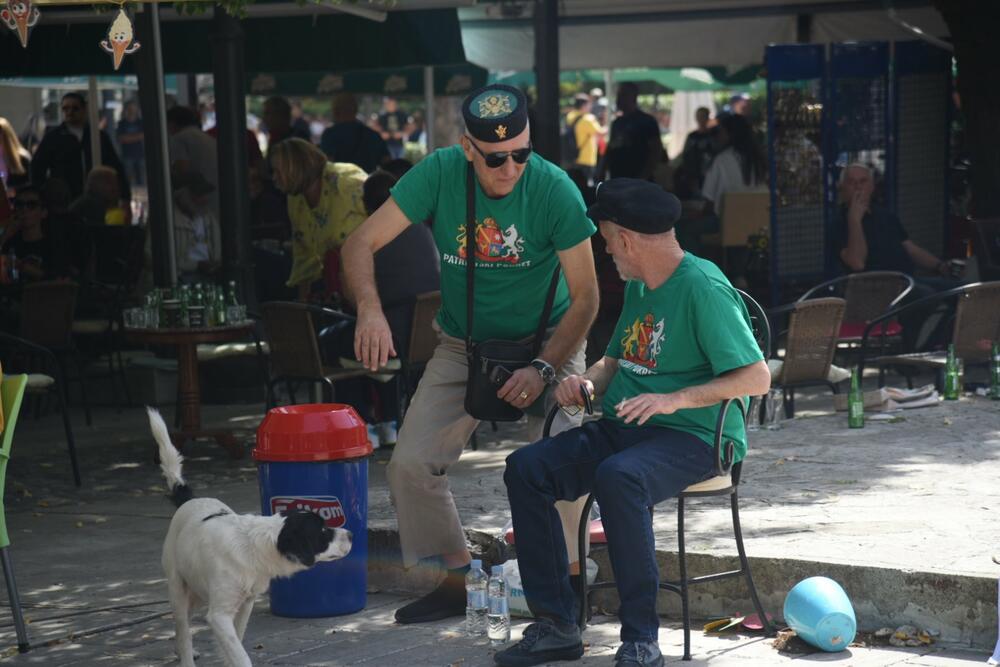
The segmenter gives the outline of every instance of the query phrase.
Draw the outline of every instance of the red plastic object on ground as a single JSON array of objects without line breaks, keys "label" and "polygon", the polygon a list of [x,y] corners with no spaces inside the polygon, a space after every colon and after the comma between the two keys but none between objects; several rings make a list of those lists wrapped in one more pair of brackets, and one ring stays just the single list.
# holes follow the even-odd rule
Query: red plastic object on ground
[{"label": "red plastic object on ground", "polygon": [[257,461],[280,462],[308,462],[342,460],[363,457],[372,454],[373,449],[368,438],[367,426],[351,406],[344,404],[305,404],[279,407],[270,410],[258,429],[257,445],[253,451],[253,458]]}]

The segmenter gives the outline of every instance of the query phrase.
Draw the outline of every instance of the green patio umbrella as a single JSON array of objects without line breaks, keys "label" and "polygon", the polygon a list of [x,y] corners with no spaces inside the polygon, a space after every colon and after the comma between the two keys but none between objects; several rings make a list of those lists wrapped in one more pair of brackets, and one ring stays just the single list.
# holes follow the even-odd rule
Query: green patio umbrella
[{"label": "green patio umbrella", "polygon": [[[402,67],[398,68],[359,70],[340,72],[263,72],[247,76],[246,90],[250,95],[326,96],[342,92],[350,92],[360,94],[380,94],[397,96],[414,95],[424,95],[424,67]],[[434,66],[434,95],[463,95],[484,84],[489,74],[485,69],[468,63],[461,64]]]},{"label": "green patio umbrella", "polygon": [[[62,77],[12,77],[6,78],[0,77],[0,87],[41,88],[64,90],[77,90],[86,89],[90,83],[88,77],[78,76],[66,76]],[[111,89],[138,90],[138,84],[137,77],[132,75],[126,76],[96,76],[96,81],[98,89]],[[167,92],[176,93],[178,90],[177,75],[165,75],[165,88]]]},{"label": "green patio umbrella", "polygon": [[[419,65],[440,65],[466,62],[457,15],[453,8],[415,11],[391,11],[382,23],[344,14],[327,14],[243,19],[245,72],[339,71]],[[42,21],[34,28],[27,48],[22,48],[15,33],[6,29],[0,30],[0,76],[18,77],[114,74],[112,60],[97,44],[107,33],[106,23],[55,24],[45,22],[44,13]],[[209,13],[202,19],[162,22],[161,31],[164,71],[171,73],[203,73],[213,71]],[[125,58],[120,73],[130,74],[135,71],[134,58]]]},{"label": "green patio umbrella", "polygon": [[[624,68],[612,70],[612,79],[617,83],[629,81],[638,84],[642,93],[654,93],[688,91],[709,91],[729,89],[750,89],[760,67],[751,66],[727,76],[725,68]],[[560,83],[580,84],[585,87],[596,86],[603,86],[605,79],[605,70],[588,69],[564,71],[560,73]],[[495,72],[491,74],[490,82],[498,82],[521,87],[535,85],[535,76],[533,70],[519,72]]]}]

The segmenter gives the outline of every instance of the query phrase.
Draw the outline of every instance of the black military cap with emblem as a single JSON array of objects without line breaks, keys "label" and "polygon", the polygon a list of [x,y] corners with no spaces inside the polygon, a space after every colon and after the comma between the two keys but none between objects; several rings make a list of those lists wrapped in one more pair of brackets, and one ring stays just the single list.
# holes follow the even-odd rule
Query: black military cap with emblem
[{"label": "black military cap with emblem", "polygon": [[587,215],[596,222],[609,221],[627,229],[646,234],[657,234],[670,231],[682,213],[679,199],[655,183],[631,178],[614,178],[599,184],[596,194],[596,202],[588,208]]},{"label": "black military cap with emblem", "polygon": [[462,111],[468,133],[477,140],[490,143],[496,143],[508,140],[523,132],[528,123],[527,101],[524,95],[519,89],[504,84],[491,84],[472,92],[463,103]]}]

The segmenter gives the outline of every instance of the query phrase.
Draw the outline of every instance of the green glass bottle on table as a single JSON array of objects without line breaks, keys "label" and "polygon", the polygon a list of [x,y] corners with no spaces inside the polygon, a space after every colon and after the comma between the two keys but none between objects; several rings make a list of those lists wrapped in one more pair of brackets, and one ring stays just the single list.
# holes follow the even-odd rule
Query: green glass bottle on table
[{"label": "green glass bottle on table", "polygon": [[185,328],[190,326],[189,314],[190,300],[190,292],[187,286],[185,285],[180,287],[179,298],[179,326]]},{"label": "green glass bottle on table", "polygon": [[864,428],[864,399],[857,367],[852,369],[851,384],[848,396],[848,424],[850,428]]},{"label": "green glass bottle on table", "polygon": [[946,400],[958,400],[961,391],[958,364],[958,360],[955,355],[954,344],[949,344],[946,360],[944,380],[943,397]]},{"label": "green glass bottle on table", "polygon": [[993,342],[991,349],[990,364],[990,374],[991,380],[989,397],[993,400],[1000,400],[1000,346],[997,342]]},{"label": "green glass bottle on table", "polygon": [[214,300],[215,306],[215,311],[216,323],[220,326],[224,326],[228,323],[227,312],[227,307],[225,303],[224,297],[221,289],[216,291]]}]

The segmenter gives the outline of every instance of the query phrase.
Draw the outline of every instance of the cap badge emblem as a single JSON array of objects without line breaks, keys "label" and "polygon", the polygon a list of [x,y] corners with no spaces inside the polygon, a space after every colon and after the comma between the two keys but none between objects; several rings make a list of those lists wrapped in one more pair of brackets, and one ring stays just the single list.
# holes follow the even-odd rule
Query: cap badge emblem
[{"label": "cap badge emblem", "polygon": [[512,109],[509,95],[491,95],[479,101],[479,117],[485,119],[505,116],[512,113]]},{"label": "cap badge emblem", "polygon": [[495,132],[498,138],[498,139],[502,140],[506,138],[507,132],[507,127],[503,125],[499,125],[495,128]]}]

